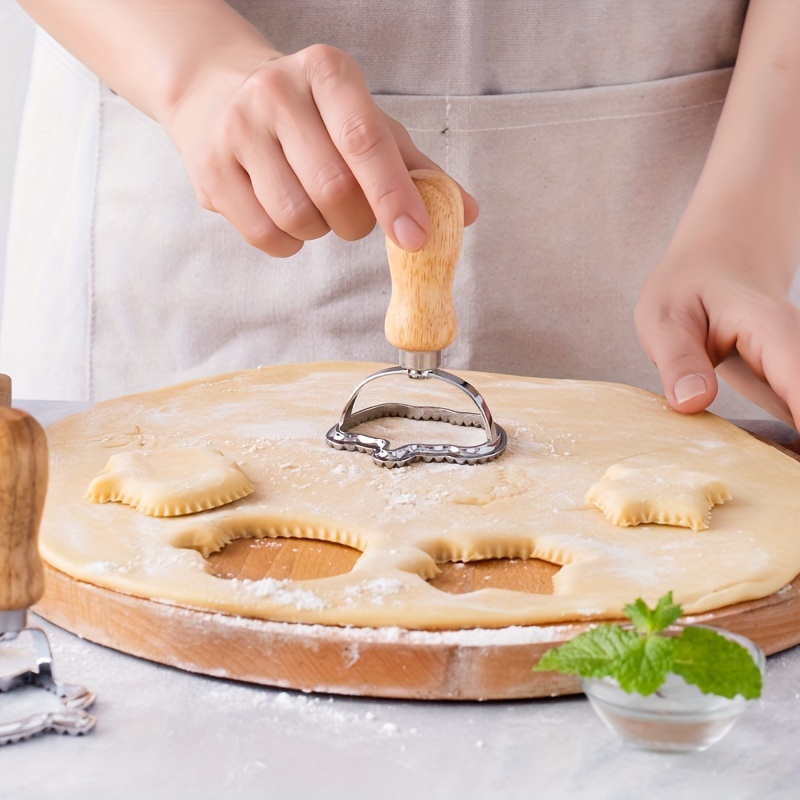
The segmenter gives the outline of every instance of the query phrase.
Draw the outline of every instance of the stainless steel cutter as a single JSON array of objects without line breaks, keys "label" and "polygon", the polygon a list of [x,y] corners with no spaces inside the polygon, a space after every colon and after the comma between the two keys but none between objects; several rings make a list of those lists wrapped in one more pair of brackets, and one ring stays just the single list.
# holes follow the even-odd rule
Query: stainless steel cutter
[{"label": "stainless steel cutter", "polygon": [[[459,187],[444,174],[433,170],[411,171],[412,179],[423,197],[433,225],[428,241],[422,249],[412,253],[402,250],[387,238],[387,250],[392,280],[392,294],[385,321],[386,338],[399,350],[399,366],[380,371],[368,377],[358,385],[345,405],[339,421],[326,434],[327,443],[335,448],[371,453],[374,463],[388,467],[404,466],[418,460],[476,464],[495,459],[507,446],[507,433],[494,421],[484,398],[471,384],[441,369],[442,351],[455,339],[457,324],[452,298],[452,286],[463,234],[463,201]],[[387,402],[355,410],[356,401],[363,388],[374,380],[403,373],[413,380],[438,379],[459,390],[471,400],[477,410],[466,412],[435,406]],[[445,443],[414,443],[391,448],[387,439],[354,432],[354,427],[384,417],[403,417],[415,420],[443,421],[454,425],[480,427],[485,431],[485,442],[468,446]]]},{"label": "stainless steel cutter", "polygon": [[44,572],[38,549],[38,532],[46,491],[48,471],[46,436],[38,422],[24,411],[0,405],[0,645],[24,637],[30,638],[37,665],[0,678],[0,694],[25,686],[38,687],[54,694],[60,701],[58,711],[42,711],[12,722],[0,722],[0,744],[7,744],[47,731],[76,735],[87,733],[95,726],[95,718],[85,711],[94,703],[94,694],[80,686],[59,682],[53,675],[51,650],[45,633],[38,628],[27,628],[27,611],[44,593]]}]

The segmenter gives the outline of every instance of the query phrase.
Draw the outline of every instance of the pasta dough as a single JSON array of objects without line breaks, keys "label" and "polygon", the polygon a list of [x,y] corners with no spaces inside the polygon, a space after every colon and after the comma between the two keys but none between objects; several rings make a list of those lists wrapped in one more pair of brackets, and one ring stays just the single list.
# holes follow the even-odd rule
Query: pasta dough
[{"label": "pasta dough", "polygon": [[219,451],[206,447],[181,447],[129,451],[112,455],[103,471],[90,482],[86,495],[91,501],[99,503],[118,502],[131,506],[141,513],[161,517],[183,515],[220,507],[248,495],[255,489],[238,465]]},{"label": "pasta dough", "polygon": [[[324,439],[357,382],[384,365],[357,363],[327,363],[260,368],[106,402],[50,426],[51,480],[40,537],[41,554],[50,565],[80,580],[150,599],[255,618],[322,624],[436,629],[522,625],[619,617],[623,606],[639,596],[652,603],[669,589],[690,614],[777,592],[800,572],[800,542],[795,521],[800,513],[800,463],[709,413],[685,417],[669,409],[662,397],[629,387],[605,383],[547,380],[463,372],[463,377],[477,387],[509,435],[509,448],[498,460],[476,466],[421,462],[394,471],[378,467],[364,454],[330,449]],[[233,504],[187,517],[153,518],[118,504],[94,504],[83,497],[87,484],[107,463],[110,452],[157,452],[178,447],[212,447],[238,462],[257,490]],[[702,532],[670,525],[640,524],[635,531],[612,524],[585,497],[614,463],[639,471],[670,466],[678,473],[704,473],[725,484],[733,499],[715,508],[711,526]],[[349,574],[302,581],[226,579],[213,575],[203,556],[240,537],[304,537],[344,543],[362,552]],[[457,595],[438,590],[429,581],[446,561],[498,558],[541,559],[561,567],[553,577],[552,595],[488,588]],[[476,432],[443,424],[394,419],[379,422],[399,438],[434,441]],[[419,404],[451,405],[452,396],[440,381],[404,381]],[[374,382],[376,395],[363,402],[398,400],[394,388]]]},{"label": "pasta dough", "polygon": [[709,528],[712,507],[731,499],[730,492],[723,483],[707,473],[686,471],[676,464],[661,465],[647,468],[630,468],[617,463],[608,469],[602,479],[589,490],[586,500],[603,511],[607,519],[614,524],[622,526],[633,526],[645,523],[684,526],[696,531]]}]

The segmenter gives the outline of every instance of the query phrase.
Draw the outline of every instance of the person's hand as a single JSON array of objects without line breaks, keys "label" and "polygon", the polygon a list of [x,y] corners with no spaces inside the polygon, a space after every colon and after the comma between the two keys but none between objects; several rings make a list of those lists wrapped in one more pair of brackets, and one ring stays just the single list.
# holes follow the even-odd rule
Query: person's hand
[{"label": "person's hand", "polygon": [[705,409],[717,395],[717,372],[739,392],[775,416],[797,427],[800,422],[800,311],[787,299],[788,285],[771,274],[759,260],[759,253],[748,257],[746,249],[731,242],[673,248],[656,268],[644,286],[636,310],[636,324],[643,347],[659,371],[667,401],[677,412],[692,413]]},{"label": "person's hand", "polygon": [[[332,232],[345,240],[355,240],[367,235],[377,222],[399,247],[413,252],[424,244],[430,225],[426,209],[407,172],[413,168],[439,168],[415,147],[407,131],[378,108],[355,61],[343,52],[327,45],[316,45],[289,56],[274,52],[253,67],[251,53],[237,65],[209,63],[175,105],[172,115],[163,122],[183,158],[201,205],[226,217],[248,242],[274,256],[291,256],[306,242]],[[470,224],[477,215],[477,203],[465,192],[465,224]]]}]

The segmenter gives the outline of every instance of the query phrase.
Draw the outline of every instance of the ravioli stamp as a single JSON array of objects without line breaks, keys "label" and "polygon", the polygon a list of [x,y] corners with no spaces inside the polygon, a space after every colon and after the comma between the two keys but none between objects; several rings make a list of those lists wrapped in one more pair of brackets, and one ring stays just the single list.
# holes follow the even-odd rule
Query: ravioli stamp
[{"label": "ravioli stamp", "polygon": [[104,470],[91,481],[86,494],[88,499],[96,503],[117,502],[128,505],[148,516],[165,517],[185,515],[215,508],[240,499],[254,492],[254,486],[236,462],[211,447],[178,447],[129,451],[113,455],[108,461]]},{"label": "ravioli stamp", "polygon": [[633,467],[616,464],[609,467],[602,479],[590,488],[586,496],[586,502],[599,508],[610,522],[619,526],[633,526],[650,523],[685,527],[697,531],[709,528],[713,506],[731,499],[730,491],[722,481],[707,473],[683,470],[673,466]]}]

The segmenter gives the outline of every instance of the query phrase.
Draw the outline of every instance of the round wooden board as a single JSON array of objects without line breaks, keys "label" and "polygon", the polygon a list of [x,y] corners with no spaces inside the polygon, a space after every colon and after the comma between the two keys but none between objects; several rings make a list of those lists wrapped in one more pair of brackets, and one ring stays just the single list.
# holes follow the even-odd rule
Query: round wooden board
[{"label": "round wooden board", "polygon": [[[355,628],[266,621],[177,606],[108,590],[79,581],[45,564],[46,592],[34,611],[55,624],[98,644],[191,672],[302,691],[427,700],[500,700],[565,695],[580,691],[577,677],[531,671],[545,651],[587,629],[591,623],[572,622],[559,625],[453,630],[435,632],[388,628]],[[209,568],[222,578],[265,578],[305,580],[349,572],[359,552],[346,546],[318,540],[292,539],[239,539],[208,558]],[[793,582],[769,597],[725,607],[684,621],[716,626],[742,635],[758,643],[768,656],[800,643],[800,576]],[[445,563],[432,583],[444,591],[460,593],[488,586],[542,594],[552,593],[552,577],[559,567],[539,560],[492,559],[469,563]],[[793,442],[785,442],[791,448],[775,446],[800,461]],[[766,439],[761,429],[752,432]]]},{"label": "round wooden board", "polygon": [[[187,671],[296,690],[379,697],[437,700],[494,700],[564,695],[579,692],[579,681],[571,676],[530,671],[547,649],[586,630],[590,623],[435,632],[389,629],[352,628],[263,621],[174,606],[107,590],[77,580],[46,566],[46,594],[34,610],[48,620],[91,641]],[[714,625],[741,634],[758,643],[768,655],[800,643],[800,593],[797,580],[776,594],[688,619],[692,622]],[[508,572],[507,566],[483,567],[482,571]],[[474,573],[467,564],[460,571]]]}]

